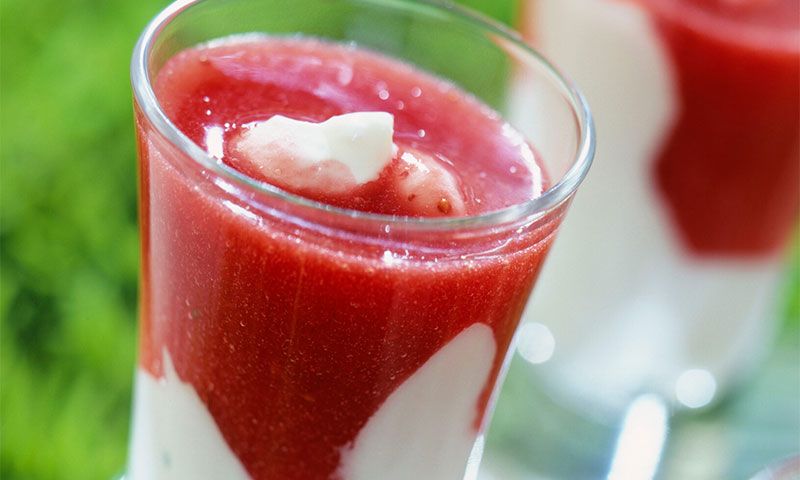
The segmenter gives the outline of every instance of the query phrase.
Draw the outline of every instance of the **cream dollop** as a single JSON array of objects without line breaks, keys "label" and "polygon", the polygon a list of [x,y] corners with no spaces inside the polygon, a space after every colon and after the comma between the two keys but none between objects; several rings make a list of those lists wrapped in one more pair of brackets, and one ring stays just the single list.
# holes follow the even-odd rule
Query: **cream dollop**
[{"label": "cream dollop", "polygon": [[253,123],[246,127],[234,147],[238,157],[268,178],[279,183],[296,188],[323,188],[327,190],[340,192],[377,179],[384,168],[391,162],[395,148],[393,143],[394,116],[385,112],[355,112],[331,117],[325,121],[317,123],[293,119],[280,115],[274,116],[265,121]]}]

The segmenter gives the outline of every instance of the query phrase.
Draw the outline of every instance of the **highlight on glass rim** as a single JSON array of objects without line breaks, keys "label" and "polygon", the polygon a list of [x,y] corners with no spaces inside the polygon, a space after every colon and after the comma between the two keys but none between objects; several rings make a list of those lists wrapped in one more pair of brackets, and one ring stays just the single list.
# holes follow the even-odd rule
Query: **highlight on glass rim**
[{"label": "highlight on glass rim", "polygon": [[794,0],[153,0],[71,4],[8,0],[0,12],[0,479],[184,480],[441,480],[794,478],[800,444],[800,4]]}]

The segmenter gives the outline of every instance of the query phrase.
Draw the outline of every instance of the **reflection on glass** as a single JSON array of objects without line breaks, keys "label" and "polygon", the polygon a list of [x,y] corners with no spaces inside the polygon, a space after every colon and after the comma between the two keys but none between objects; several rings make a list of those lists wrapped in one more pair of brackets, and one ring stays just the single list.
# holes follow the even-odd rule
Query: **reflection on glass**
[{"label": "reflection on glass", "polygon": [[675,395],[676,399],[684,406],[692,409],[706,406],[713,400],[716,390],[716,382],[714,376],[706,370],[702,369],[690,369],[679,376],[676,382]]},{"label": "reflection on glass", "polygon": [[532,364],[539,364],[547,362],[553,356],[555,349],[555,339],[548,327],[540,323],[534,322],[526,322],[520,329],[518,336],[518,340],[517,351],[524,359]]},{"label": "reflection on glass", "polygon": [[609,472],[607,476],[608,480],[641,480],[652,479],[655,475],[661,456],[662,450],[667,434],[668,411],[662,400],[656,395],[643,395],[633,401],[627,411],[623,421]]}]

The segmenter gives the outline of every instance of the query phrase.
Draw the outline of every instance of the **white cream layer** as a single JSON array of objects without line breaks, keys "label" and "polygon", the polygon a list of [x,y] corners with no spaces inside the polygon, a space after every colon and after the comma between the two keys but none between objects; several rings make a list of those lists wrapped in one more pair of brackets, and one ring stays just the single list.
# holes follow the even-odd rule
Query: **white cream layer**
[{"label": "white cream layer", "polygon": [[132,437],[127,480],[162,480],[217,479],[236,480],[249,478],[244,468],[222,436],[214,420],[192,386],[180,380],[169,355],[165,350],[163,363],[164,377],[160,379],[155,378],[143,369],[138,369],[135,389]]},{"label": "white cream layer", "polygon": [[468,458],[477,436],[474,426],[478,413],[477,404],[491,370],[496,353],[496,346],[492,330],[486,324],[476,323],[463,331],[436,353],[418,370],[393,392],[360,432],[352,446],[343,452],[340,472],[344,480],[410,480],[414,479],[437,480],[462,480]]}]

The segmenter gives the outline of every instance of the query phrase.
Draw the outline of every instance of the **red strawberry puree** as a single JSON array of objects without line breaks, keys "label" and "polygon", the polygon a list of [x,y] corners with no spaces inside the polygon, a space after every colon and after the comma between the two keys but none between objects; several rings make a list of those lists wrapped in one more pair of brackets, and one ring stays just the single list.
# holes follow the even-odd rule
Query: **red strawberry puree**
[{"label": "red strawberry puree", "polygon": [[[513,334],[563,209],[552,211],[544,219],[476,236],[444,232],[409,235],[402,244],[388,227],[384,236],[367,241],[358,235],[331,231],[250,205],[208,180],[185,154],[172,152],[139,112],[138,119],[141,157],[143,256],[144,267],[140,365],[150,376],[165,377],[167,354],[180,380],[192,387],[245,471],[255,479],[310,480],[342,477],[341,461],[364,426],[393,392],[458,334],[479,322],[491,330],[496,351],[468,429],[477,436],[484,422],[484,414]],[[543,179],[530,148],[499,116],[457,88],[393,60],[355,48],[309,40],[248,37],[181,52],[166,63],[155,80],[155,92],[166,114],[183,133],[231,166],[255,178],[332,205],[385,214],[443,216],[479,214],[523,202],[541,193]],[[244,131],[274,115],[319,122],[341,113],[378,110],[394,115],[395,155],[377,179],[338,193],[331,183],[292,188],[236,148]],[[406,185],[410,167],[400,157],[409,152],[429,166],[435,180]],[[208,132],[223,132],[221,151]]]},{"label": "red strawberry puree", "polygon": [[680,104],[679,114],[658,158],[655,170],[657,185],[688,246],[695,252],[714,255],[752,255],[774,253],[785,244],[795,223],[800,199],[800,54],[800,3],[796,0],[641,0],[652,7],[653,17],[673,61]]}]

